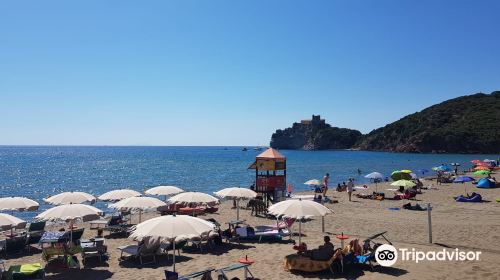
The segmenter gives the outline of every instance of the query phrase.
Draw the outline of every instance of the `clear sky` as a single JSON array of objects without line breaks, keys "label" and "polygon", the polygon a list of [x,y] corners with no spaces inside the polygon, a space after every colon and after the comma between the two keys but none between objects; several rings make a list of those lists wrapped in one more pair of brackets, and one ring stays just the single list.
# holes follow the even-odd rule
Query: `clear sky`
[{"label": "clear sky", "polygon": [[0,1],[0,144],[133,145],[268,145],[272,131],[319,113],[332,125],[358,129],[365,133],[433,104],[458,96],[500,89],[500,1],[419,1],[415,0],[369,1],[200,1],[24,1]]}]

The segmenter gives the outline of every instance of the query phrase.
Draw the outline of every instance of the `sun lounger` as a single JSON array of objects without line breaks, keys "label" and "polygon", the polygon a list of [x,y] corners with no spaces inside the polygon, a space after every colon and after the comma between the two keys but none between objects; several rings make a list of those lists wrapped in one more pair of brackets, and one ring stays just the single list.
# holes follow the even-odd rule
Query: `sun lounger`
[{"label": "sun lounger", "polygon": [[267,228],[269,230],[283,230],[285,229],[290,230],[290,229],[293,225],[295,221],[295,219],[285,218],[286,219],[282,219],[281,221],[277,219],[277,220],[276,224],[264,226],[256,226],[255,228],[258,230],[263,230]]},{"label": "sun lounger", "polygon": [[209,213],[210,214],[215,213],[217,212],[219,208],[217,207],[206,207],[204,210],[205,213]]},{"label": "sun lounger", "polygon": [[158,208],[158,211],[160,211],[160,214],[163,215],[169,215],[173,214],[178,213],[179,209],[183,207],[183,205],[181,204],[173,203],[166,206],[167,207],[163,206]]},{"label": "sun lounger", "polygon": [[7,238],[6,240],[5,249],[6,254],[16,254],[22,252],[25,248],[27,239],[27,235],[22,235],[20,236],[16,236],[11,238]]},{"label": "sun lounger", "polygon": [[[167,243],[164,243],[160,245],[160,247],[164,253],[166,253],[168,259],[168,255],[169,251],[174,249],[173,247],[173,243],[171,242]],[[175,249],[177,252],[180,257],[180,250],[184,248],[187,243],[187,240],[182,240],[175,243]],[[175,254],[175,252],[174,250],[173,254]]]},{"label": "sun lounger", "polygon": [[199,207],[194,207],[196,208],[190,207],[183,207],[178,209],[178,214],[185,215],[191,215],[195,216],[204,214],[205,212],[205,208]]},{"label": "sun lounger", "polygon": [[286,229],[281,230],[274,229],[270,229],[266,227],[256,227],[256,231],[248,227],[242,227],[236,229],[236,236],[230,240],[236,240],[239,244],[242,241],[248,242],[252,242],[256,241],[260,243],[263,242],[278,242],[282,241],[283,237],[290,236],[290,232]]},{"label": "sun lounger", "polygon": [[6,251],[6,240],[4,239],[5,240],[0,240],[0,255],[5,255]]},{"label": "sun lounger", "polygon": [[248,267],[251,265],[247,264],[234,264],[227,267],[220,269],[217,270],[218,275],[218,279],[225,280],[229,280],[229,279],[226,274],[228,272],[230,272],[236,270],[243,269],[244,271],[244,275],[245,275],[243,279],[254,279],[254,277],[250,271]]},{"label": "sun lounger", "polygon": [[212,248],[213,243],[215,238],[219,236],[220,235],[216,232],[209,232],[199,237],[196,237],[190,238],[189,242],[190,241],[191,241],[193,245],[199,248],[202,253],[203,251],[203,244],[204,244],[208,247]]},{"label": "sun lounger", "polygon": [[127,233],[129,232],[132,225],[124,223],[127,222],[124,220],[122,215],[113,215],[103,229],[110,232],[111,233]]},{"label": "sun lounger", "polygon": [[104,238],[97,238],[93,240],[89,240],[81,241],[80,245],[82,249],[82,254],[81,252],[83,266],[84,264],[85,266],[87,258],[97,257],[99,260],[99,262],[102,262],[103,258],[107,256],[107,248],[104,244]]},{"label": "sun lounger", "polygon": [[[151,263],[156,263],[156,256],[157,252],[160,247],[160,244],[153,246],[152,246],[148,248],[146,245],[142,244],[143,245],[137,245],[119,246],[117,249],[121,251],[120,258],[121,260],[125,260],[124,256],[123,258],[123,253],[128,253],[131,257],[135,258],[139,258],[140,262],[141,265]],[[143,257],[150,257],[148,256],[152,257],[152,261],[147,263],[143,263]]]},{"label": "sun lounger", "polygon": [[34,222],[30,223],[27,229],[27,238],[26,245],[29,252],[31,248],[31,245],[36,244],[38,244],[42,236],[45,232],[45,227],[46,223],[47,222],[44,221],[40,222]]},{"label": "sun lounger", "polygon": [[[188,280],[197,278],[208,279],[212,279],[211,276],[211,272],[212,272],[216,269],[212,268],[207,268],[207,269],[189,274],[188,275],[184,275],[177,278],[179,280]],[[169,280],[169,276],[167,276],[167,272],[171,272],[169,271],[165,271],[166,279]]]},{"label": "sun lounger", "polygon": [[81,238],[82,238],[85,228],[79,228],[81,229],[76,229],[72,231],[72,234],[70,231],[70,236],[71,240],[74,244],[78,245]]},{"label": "sun lounger", "polygon": [[45,279],[45,271],[40,263],[33,263],[31,264],[27,264],[11,266],[5,274],[6,274],[6,279],[11,280],[23,279],[24,280],[32,280]]}]

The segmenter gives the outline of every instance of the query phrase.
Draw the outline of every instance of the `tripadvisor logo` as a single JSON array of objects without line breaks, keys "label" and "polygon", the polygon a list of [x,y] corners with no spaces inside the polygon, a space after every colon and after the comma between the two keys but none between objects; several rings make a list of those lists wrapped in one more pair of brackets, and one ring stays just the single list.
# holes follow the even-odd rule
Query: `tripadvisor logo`
[{"label": "tripadvisor logo", "polygon": [[453,250],[444,249],[437,251],[428,251],[426,252],[417,250],[414,248],[409,249],[405,248],[400,248],[399,251],[393,246],[388,244],[383,244],[376,249],[375,254],[375,258],[378,264],[386,267],[394,265],[398,261],[398,256],[401,261],[412,261],[416,263],[423,261],[479,261],[480,259],[481,251],[464,251],[457,248]]},{"label": "tripadvisor logo", "polygon": [[376,249],[375,254],[375,259],[379,265],[388,267],[394,265],[396,262],[398,257],[398,253],[395,247],[391,245],[387,244],[383,244]]}]

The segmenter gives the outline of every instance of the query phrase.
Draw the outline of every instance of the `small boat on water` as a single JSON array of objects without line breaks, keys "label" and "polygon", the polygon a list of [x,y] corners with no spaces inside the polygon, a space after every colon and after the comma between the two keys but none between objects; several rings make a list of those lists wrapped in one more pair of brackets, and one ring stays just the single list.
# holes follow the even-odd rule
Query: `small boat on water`
[{"label": "small boat on water", "polygon": [[249,150],[245,147],[241,150],[243,151],[247,151]]}]

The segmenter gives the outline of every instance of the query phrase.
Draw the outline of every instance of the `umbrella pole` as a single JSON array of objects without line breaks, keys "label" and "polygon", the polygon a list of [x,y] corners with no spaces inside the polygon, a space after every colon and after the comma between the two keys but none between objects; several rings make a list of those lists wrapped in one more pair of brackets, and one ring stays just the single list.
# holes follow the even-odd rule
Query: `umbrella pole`
[{"label": "umbrella pole", "polygon": [[239,219],[239,200],[238,198],[236,206],[237,208],[237,222]]},{"label": "umbrella pole", "polygon": [[300,218],[299,221],[299,247],[301,243],[301,230],[302,218]]},{"label": "umbrella pole", "polygon": [[173,272],[175,272],[175,249],[176,251],[175,246],[175,237],[172,242],[173,242]]},{"label": "umbrella pole", "polygon": [[73,247],[73,237],[72,239],[73,235],[73,220],[71,220],[70,223],[70,240],[69,244],[70,248]]}]

